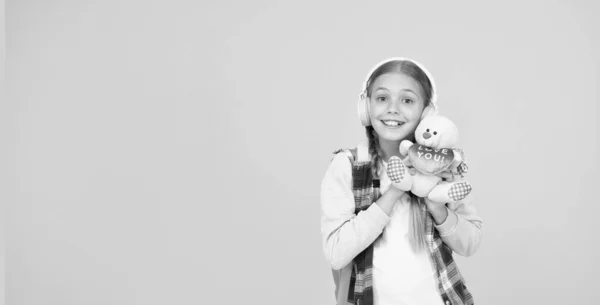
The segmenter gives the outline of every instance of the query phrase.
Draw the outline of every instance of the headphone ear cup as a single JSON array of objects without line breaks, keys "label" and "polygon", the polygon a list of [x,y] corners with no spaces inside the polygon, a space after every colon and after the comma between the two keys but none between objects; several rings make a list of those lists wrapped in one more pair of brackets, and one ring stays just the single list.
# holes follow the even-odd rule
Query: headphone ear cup
[{"label": "headphone ear cup", "polygon": [[363,126],[371,126],[371,124],[368,105],[368,100],[365,95],[361,95],[361,97],[358,102],[358,115],[361,122]]},{"label": "headphone ear cup", "polygon": [[435,106],[429,105],[430,106],[426,106],[423,111],[421,116],[421,120],[427,116],[436,115],[438,112],[437,108]]}]

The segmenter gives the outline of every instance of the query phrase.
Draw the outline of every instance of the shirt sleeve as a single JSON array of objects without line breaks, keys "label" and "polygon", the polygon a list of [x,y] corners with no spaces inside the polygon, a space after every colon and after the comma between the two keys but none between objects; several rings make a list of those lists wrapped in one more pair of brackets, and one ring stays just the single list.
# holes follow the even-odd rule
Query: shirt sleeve
[{"label": "shirt sleeve", "polygon": [[463,256],[471,256],[479,249],[483,236],[483,222],[481,218],[477,216],[475,207],[473,201],[473,194],[471,194],[461,201],[447,205],[448,215],[444,223],[435,226],[444,242],[456,253]]},{"label": "shirt sleeve", "polygon": [[341,269],[350,263],[355,257],[372,243],[382,232],[384,228],[389,221],[389,217],[377,204],[373,204],[367,209],[355,214],[355,204],[352,189],[352,166],[348,157],[343,153],[338,153],[331,162],[322,181],[320,198],[321,212],[321,233],[324,253],[327,260],[332,269],[337,270]]}]

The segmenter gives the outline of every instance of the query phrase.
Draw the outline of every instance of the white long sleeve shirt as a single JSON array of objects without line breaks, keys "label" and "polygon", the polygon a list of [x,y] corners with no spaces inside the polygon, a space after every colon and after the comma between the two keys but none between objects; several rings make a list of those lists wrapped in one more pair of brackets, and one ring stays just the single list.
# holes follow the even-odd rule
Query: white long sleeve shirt
[{"label": "white long sleeve shirt", "polygon": [[[374,303],[378,305],[406,305],[411,304],[434,305],[444,305],[435,284],[434,270],[429,258],[427,250],[417,254],[412,249],[408,237],[410,213],[410,196],[406,193],[399,200],[394,207],[381,237],[374,243],[373,264],[373,287]],[[380,189],[382,193],[389,189],[391,182],[384,170],[380,180]]]}]

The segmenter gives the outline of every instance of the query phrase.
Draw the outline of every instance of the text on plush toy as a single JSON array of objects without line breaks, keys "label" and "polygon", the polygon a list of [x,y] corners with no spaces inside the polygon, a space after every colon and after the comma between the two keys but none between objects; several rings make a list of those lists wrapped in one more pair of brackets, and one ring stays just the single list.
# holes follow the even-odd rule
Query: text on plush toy
[{"label": "text on plush toy", "polygon": [[439,162],[444,162],[446,157],[448,156],[448,149],[433,149],[425,146],[419,145],[418,144],[417,154],[419,158],[423,158],[427,160],[431,160],[432,159]]},{"label": "text on plush toy", "polygon": [[417,144],[415,144],[408,149],[409,156],[415,168],[425,173],[436,174],[450,167],[455,157],[452,149],[443,148],[435,149]]}]

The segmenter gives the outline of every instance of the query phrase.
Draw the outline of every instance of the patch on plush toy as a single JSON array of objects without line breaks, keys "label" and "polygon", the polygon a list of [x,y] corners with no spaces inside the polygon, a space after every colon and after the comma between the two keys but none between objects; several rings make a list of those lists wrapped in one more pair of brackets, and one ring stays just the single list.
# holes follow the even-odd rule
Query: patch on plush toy
[{"label": "patch on plush toy", "polygon": [[394,156],[390,158],[387,169],[387,173],[391,180],[396,183],[400,183],[403,180],[406,173],[406,169],[400,158]]},{"label": "patch on plush toy", "polygon": [[452,149],[435,149],[417,144],[414,144],[408,150],[408,155],[414,167],[418,170],[423,173],[434,175],[438,174],[446,170],[451,166],[454,159],[454,153]]},{"label": "patch on plush toy", "polygon": [[455,201],[458,201],[463,199],[471,192],[472,188],[472,187],[468,182],[464,181],[455,184],[451,187],[448,193],[449,198],[450,198]]}]

